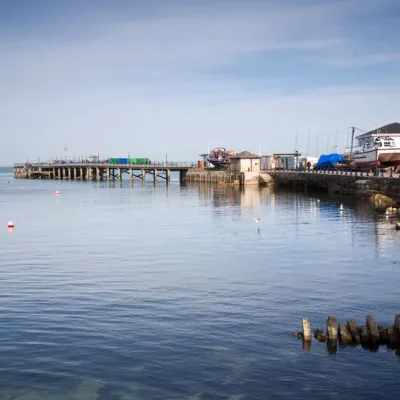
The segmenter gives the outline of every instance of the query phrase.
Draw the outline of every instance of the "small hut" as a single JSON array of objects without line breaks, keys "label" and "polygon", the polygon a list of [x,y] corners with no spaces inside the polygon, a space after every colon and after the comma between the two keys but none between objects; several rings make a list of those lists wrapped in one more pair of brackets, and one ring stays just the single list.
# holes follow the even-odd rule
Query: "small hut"
[{"label": "small hut", "polygon": [[243,151],[230,157],[230,167],[231,171],[236,173],[247,172],[260,172],[260,156],[247,151]]}]

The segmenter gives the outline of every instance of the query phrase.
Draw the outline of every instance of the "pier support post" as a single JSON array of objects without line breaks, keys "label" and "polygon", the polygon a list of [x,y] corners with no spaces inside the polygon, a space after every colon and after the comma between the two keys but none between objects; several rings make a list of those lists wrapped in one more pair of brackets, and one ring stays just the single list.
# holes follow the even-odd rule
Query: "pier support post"
[{"label": "pier support post", "polygon": [[106,179],[109,180],[110,180],[110,170],[107,166],[106,168]]},{"label": "pier support post", "polygon": [[90,167],[87,167],[87,171],[86,175],[88,181],[89,180],[91,179],[91,171]]},{"label": "pier support post", "polygon": [[330,316],[327,320],[327,328],[328,340],[331,341],[336,341],[338,337],[338,332],[337,327],[336,318]]},{"label": "pier support post", "polygon": [[372,343],[375,344],[379,344],[379,332],[378,327],[376,323],[371,315],[367,315],[366,318],[366,326],[369,332],[369,335]]},{"label": "pier support post", "polygon": [[304,341],[310,341],[312,340],[311,327],[309,322],[307,318],[303,318],[302,320],[303,330],[303,337]]},{"label": "pier support post", "polygon": [[157,169],[155,169],[153,170],[154,178],[154,183],[156,186],[157,182],[157,177],[158,179],[157,173],[158,173]]},{"label": "pier support post", "polygon": [[83,169],[81,166],[80,171],[80,179],[83,180],[84,178]]},{"label": "pier support post", "polygon": [[143,169],[141,170],[142,174],[142,182],[144,185],[145,181],[145,175],[146,171]]},{"label": "pier support post", "polygon": [[180,173],[180,182],[184,182],[187,174],[188,170],[181,170]]},{"label": "pier support post", "polygon": [[96,167],[96,179],[99,180],[100,180],[100,168],[98,167]]},{"label": "pier support post", "polygon": [[118,168],[118,178],[121,182],[122,179],[121,168]]},{"label": "pier support post", "polygon": [[347,327],[350,333],[351,333],[352,339],[357,345],[361,344],[361,340],[359,332],[357,328],[357,325],[355,320],[353,319],[349,319],[347,322]]},{"label": "pier support post", "polygon": [[69,181],[71,178],[71,169],[72,168],[68,167],[68,177]]},{"label": "pier support post", "polygon": [[399,337],[400,337],[400,314],[396,314],[394,320],[394,326],[396,330]]},{"label": "pier support post", "polygon": [[73,169],[73,177],[75,181],[77,178],[77,169],[75,166]]},{"label": "pier support post", "polygon": [[166,169],[166,180],[167,184],[169,184],[171,179],[171,173],[170,169]]}]

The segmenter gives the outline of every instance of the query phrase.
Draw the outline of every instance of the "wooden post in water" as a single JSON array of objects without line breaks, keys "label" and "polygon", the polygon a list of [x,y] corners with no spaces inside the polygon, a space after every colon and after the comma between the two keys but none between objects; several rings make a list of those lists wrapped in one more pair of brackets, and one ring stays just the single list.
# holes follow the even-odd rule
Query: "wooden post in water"
[{"label": "wooden post in water", "polygon": [[347,327],[350,333],[351,333],[352,339],[356,344],[361,344],[361,340],[359,332],[357,328],[356,321],[353,319],[349,319],[347,322]]},{"label": "wooden post in water", "polygon": [[311,327],[309,322],[307,318],[303,318],[302,320],[303,330],[303,335],[304,341],[310,341],[312,340],[312,336]]},{"label": "wooden post in water", "polygon": [[396,314],[394,320],[394,325],[397,332],[397,334],[399,337],[400,339],[400,314]]},{"label": "wooden post in water", "polygon": [[157,173],[158,173],[157,169],[155,169],[153,170],[154,178],[154,185],[158,184],[157,183],[157,177],[158,179]]},{"label": "wooden post in water", "polygon": [[142,182],[144,185],[145,181],[145,170],[143,169],[141,170],[142,176]]},{"label": "wooden post in water", "polygon": [[366,326],[369,332],[369,334],[372,344],[379,344],[379,331],[376,323],[371,315],[367,315],[366,318]]},{"label": "wooden post in water", "polygon": [[171,174],[170,169],[166,169],[166,180],[167,184],[169,184],[171,179]]},{"label": "wooden post in water", "polygon": [[134,178],[133,173],[133,168],[130,168],[130,179],[132,182]]},{"label": "wooden post in water", "polygon": [[340,322],[338,331],[339,335],[340,341],[345,343],[348,342],[352,342],[352,336],[350,332],[344,323],[341,323]]},{"label": "wooden post in water", "polygon": [[337,341],[338,335],[337,325],[336,318],[335,318],[331,316],[329,317],[328,317],[326,325],[327,326],[327,330],[328,340],[331,341]]},{"label": "wooden post in water", "polygon": [[122,176],[121,169],[119,166],[118,171],[118,178],[121,182],[122,179]]}]

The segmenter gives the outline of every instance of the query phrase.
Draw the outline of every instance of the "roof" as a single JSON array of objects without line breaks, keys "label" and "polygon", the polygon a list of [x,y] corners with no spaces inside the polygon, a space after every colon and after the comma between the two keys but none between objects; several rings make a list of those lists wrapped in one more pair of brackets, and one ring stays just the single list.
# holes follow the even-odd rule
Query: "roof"
[{"label": "roof", "polygon": [[366,133],[357,136],[357,138],[360,138],[370,136],[374,134],[400,134],[400,123],[396,122],[393,123],[389,124],[388,124],[379,128],[374,129]]},{"label": "roof", "polygon": [[231,159],[245,159],[260,158],[260,156],[252,153],[248,151],[243,151],[231,156]]}]

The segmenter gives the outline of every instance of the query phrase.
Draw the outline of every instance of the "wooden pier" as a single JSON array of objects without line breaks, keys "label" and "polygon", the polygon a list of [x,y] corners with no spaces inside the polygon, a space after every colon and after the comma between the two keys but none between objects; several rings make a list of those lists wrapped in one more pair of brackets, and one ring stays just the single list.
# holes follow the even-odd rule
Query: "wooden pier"
[{"label": "wooden pier", "polygon": [[36,163],[14,164],[14,177],[22,179],[52,179],[75,180],[122,180],[125,174],[131,180],[138,179],[145,183],[146,175],[150,175],[155,184],[159,179],[169,183],[171,179],[171,172],[179,172],[180,181],[184,181],[189,170],[195,167],[195,164],[188,162],[170,162],[145,164],[141,165],[129,164],[90,163],[62,162],[64,163]]}]

